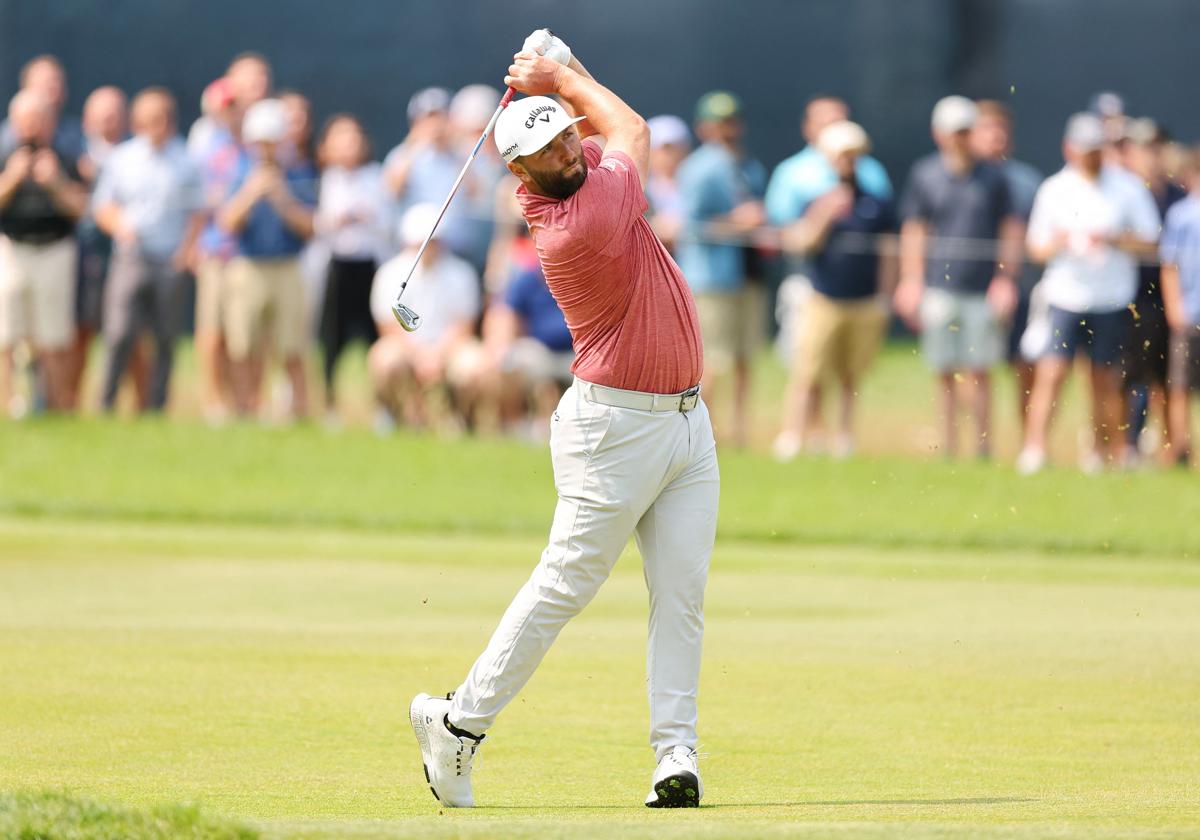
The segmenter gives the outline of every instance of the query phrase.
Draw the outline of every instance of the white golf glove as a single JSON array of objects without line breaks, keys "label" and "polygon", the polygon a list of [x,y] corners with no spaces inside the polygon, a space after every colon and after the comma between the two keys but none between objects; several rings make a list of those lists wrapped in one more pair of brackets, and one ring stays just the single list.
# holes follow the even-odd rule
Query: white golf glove
[{"label": "white golf glove", "polygon": [[538,29],[531,33],[525,40],[522,47],[522,52],[531,51],[550,58],[560,64],[565,65],[569,64],[572,56],[571,50],[562,40],[547,29]]}]

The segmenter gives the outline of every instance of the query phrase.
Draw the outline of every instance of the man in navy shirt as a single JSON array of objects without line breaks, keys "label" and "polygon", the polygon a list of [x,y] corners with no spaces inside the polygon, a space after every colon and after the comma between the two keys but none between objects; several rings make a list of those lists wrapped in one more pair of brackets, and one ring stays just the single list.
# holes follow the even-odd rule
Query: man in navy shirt
[{"label": "man in navy shirt", "polygon": [[813,291],[803,310],[792,376],[785,401],[783,428],[774,446],[777,457],[786,460],[798,455],[804,445],[810,407],[818,401],[822,381],[835,376],[842,392],[839,431],[834,443],[834,453],[844,457],[853,451],[853,414],[858,382],[876,353],[887,323],[888,301],[895,283],[895,258],[880,256],[878,236],[897,229],[892,201],[864,188],[858,170],[858,160],[870,150],[869,140],[864,130],[854,122],[840,121],[823,128],[816,145],[838,176],[836,185],[809,203],[801,218],[783,231],[784,250],[808,258]]},{"label": "man in navy shirt", "polygon": [[565,388],[571,384],[574,355],[571,336],[562,312],[549,290],[539,265],[535,262],[517,268],[503,295],[488,312],[484,327],[484,340],[490,356],[500,373],[498,380],[502,415],[511,420],[522,406],[503,403],[513,398],[522,403],[531,403],[537,418],[548,418]]},{"label": "man in navy shirt", "polygon": [[282,101],[267,98],[253,105],[245,115],[241,134],[247,150],[237,169],[229,199],[219,211],[218,222],[237,237],[238,256],[229,264],[225,316],[226,341],[230,359],[235,408],[242,417],[257,411],[268,337],[273,340],[276,356],[282,360],[292,386],[292,415],[298,419],[307,413],[307,399],[303,359],[307,320],[304,290],[299,269],[299,257],[305,241],[313,235],[313,214],[316,201],[316,172],[308,162],[285,167],[277,153],[288,129]]}]

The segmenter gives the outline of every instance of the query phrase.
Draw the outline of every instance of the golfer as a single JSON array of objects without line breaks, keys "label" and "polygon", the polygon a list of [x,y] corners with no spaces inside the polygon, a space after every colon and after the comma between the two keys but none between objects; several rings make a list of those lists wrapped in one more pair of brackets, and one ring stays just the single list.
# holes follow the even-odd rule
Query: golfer
[{"label": "golfer", "polygon": [[714,539],[719,495],[718,462],[708,412],[699,394],[703,355],[695,305],[683,275],[643,217],[650,134],[642,117],[592,78],[560,39],[541,29],[529,36],[504,82],[529,97],[511,102],[496,124],[495,141],[510,171],[521,181],[516,194],[537,249],[548,286],[564,312],[576,348],[575,379],[553,414],[550,445],[558,500],[547,545],[530,579],[517,593],[486,648],[458,688],[444,699],[420,693],[409,709],[432,791],[445,806],[472,806],[471,759],[496,717],[524,686],[565,624],[592,600],[633,533],[642,556],[650,606],[647,664],[651,742],[658,763],[645,804],[651,807],[697,807],[703,791],[696,760],[697,695],[703,628],[703,597]]}]

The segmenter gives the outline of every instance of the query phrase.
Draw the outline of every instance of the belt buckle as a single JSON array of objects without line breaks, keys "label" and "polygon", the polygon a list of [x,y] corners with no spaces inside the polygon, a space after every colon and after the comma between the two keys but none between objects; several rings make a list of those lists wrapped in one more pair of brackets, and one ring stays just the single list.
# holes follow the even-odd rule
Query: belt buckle
[{"label": "belt buckle", "polygon": [[678,411],[682,412],[686,412],[694,409],[698,403],[700,388],[698,384],[680,394]]}]

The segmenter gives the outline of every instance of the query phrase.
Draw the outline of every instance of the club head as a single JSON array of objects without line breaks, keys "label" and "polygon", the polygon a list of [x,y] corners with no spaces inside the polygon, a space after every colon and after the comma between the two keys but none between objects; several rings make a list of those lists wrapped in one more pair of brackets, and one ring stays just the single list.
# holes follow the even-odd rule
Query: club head
[{"label": "club head", "polygon": [[408,306],[398,301],[393,304],[392,309],[394,316],[405,331],[412,332],[416,331],[420,327],[421,321],[421,316]]}]

